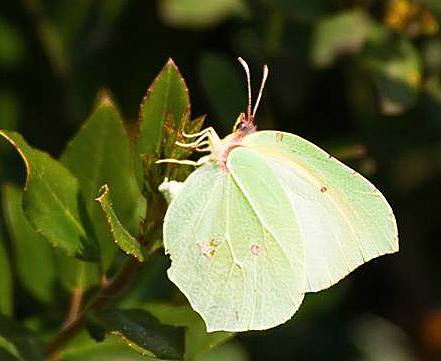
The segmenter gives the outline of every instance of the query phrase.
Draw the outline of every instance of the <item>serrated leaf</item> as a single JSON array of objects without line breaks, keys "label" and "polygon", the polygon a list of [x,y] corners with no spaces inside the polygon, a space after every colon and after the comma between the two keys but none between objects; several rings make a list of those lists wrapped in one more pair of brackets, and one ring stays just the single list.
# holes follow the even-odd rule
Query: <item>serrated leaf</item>
[{"label": "serrated leaf", "polygon": [[102,94],[94,111],[87,121],[69,144],[61,157],[61,161],[77,178],[81,187],[81,191],[86,203],[86,208],[91,219],[100,246],[104,269],[108,268],[114,256],[116,248],[99,205],[94,200],[102,184],[106,183],[113,189],[112,197],[114,210],[122,224],[132,232],[138,231],[140,219],[145,215],[145,202],[139,190],[135,177],[133,160],[130,152],[128,138],[121,119],[110,98],[106,94]]},{"label": "serrated leaf", "polygon": [[61,248],[69,255],[75,255],[80,258],[92,260],[97,258],[97,251],[96,242],[86,230],[82,222],[81,202],[78,182],[65,167],[46,153],[30,147],[19,133],[2,130],[0,134],[14,146],[25,162],[27,173],[26,183],[23,195],[23,205],[25,213],[34,229],[51,243],[55,247]]},{"label": "serrated leaf", "polygon": [[188,306],[176,306],[165,304],[150,304],[145,306],[145,309],[150,312],[164,324],[176,326],[182,326],[186,328],[185,351],[185,360],[190,361],[195,360],[198,355],[208,351],[232,338],[235,333],[221,331],[219,332],[207,333],[205,324],[199,315]]},{"label": "serrated leaf", "polygon": [[141,106],[138,125],[138,133],[135,145],[135,159],[137,170],[137,175],[140,183],[144,188],[144,164],[146,159],[153,162],[161,157],[161,147],[163,143],[164,130],[168,113],[170,121],[169,127],[176,129],[180,129],[180,122],[186,112],[190,113],[190,102],[187,87],[177,67],[171,59],[170,59],[153,82],[149,88]]},{"label": "serrated leaf", "polygon": [[3,209],[12,242],[12,248],[14,252],[14,259],[18,278],[25,289],[37,299],[44,303],[48,303],[53,297],[53,289],[55,277],[55,270],[53,260],[53,253],[50,245],[45,239],[36,233],[23,213],[22,204],[22,192],[16,185],[10,184],[5,184],[2,188]]},{"label": "serrated leaf", "polygon": [[103,185],[100,190],[99,195],[96,199],[100,204],[106,220],[107,224],[112,235],[114,241],[121,250],[126,253],[135,257],[138,261],[142,262],[144,259],[142,252],[141,247],[139,243],[124,227],[119,220],[113,208],[112,203],[110,199],[110,190],[108,185]]},{"label": "serrated leaf", "polygon": [[9,256],[6,249],[3,239],[0,238],[0,314],[8,315],[12,315],[13,303],[13,291],[12,276],[10,267]]},{"label": "serrated leaf", "polygon": [[174,360],[181,360],[183,355],[184,341],[184,329],[180,327],[165,326],[159,323],[157,319],[147,312],[142,310],[107,310],[95,314],[92,318],[92,322],[104,329],[106,333],[116,334],[124,340],[128,345],[141,354],[152,357]]},{"label": "serrated leaf", "polygon": [[44,359],[42,344],[26,330],[18,324],[10,319],[0,315],[0,347],[7,350],[7,352],[22,361],[44,361]]}]

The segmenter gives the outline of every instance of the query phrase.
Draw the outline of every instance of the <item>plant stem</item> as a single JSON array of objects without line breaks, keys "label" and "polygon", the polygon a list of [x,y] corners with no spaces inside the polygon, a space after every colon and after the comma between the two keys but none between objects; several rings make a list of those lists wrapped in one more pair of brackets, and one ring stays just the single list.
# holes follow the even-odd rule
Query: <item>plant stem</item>
[{"label": "plant stem", "polygon": [[66,319],[64,323],[63,328],[65,328],[77,318],[80,312],[83,299],[83,289],[81,288],[76,288],[73,292],[69,309]]},{"label": "plant stem", "polygon": [[62,329],[48,345],[47,347],[46,354],[48,359],[55,359],[59,349],[71,339],[84,327],[87,313],[91,310],[100,308],[105,306],[108,302],[110,300],[124,291],[133,275],[141,264],[134,259],[129,259],[119,272],[115,275],[113,279],[103,285],[94,298],[86,305],[81,313],[77,312],[75,317],[70,322],[66,322]]}]

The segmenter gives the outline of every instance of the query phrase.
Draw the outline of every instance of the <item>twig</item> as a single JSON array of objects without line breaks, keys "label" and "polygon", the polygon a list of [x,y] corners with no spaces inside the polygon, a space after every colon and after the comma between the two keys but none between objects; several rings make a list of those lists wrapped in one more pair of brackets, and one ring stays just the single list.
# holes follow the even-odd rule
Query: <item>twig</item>
[{"label": "twig", "polygon": [[80,312],[83,299],[83,289],[81,288],[76,288],[73,292],[70,305],[65,322],[63,326],[63,329],[68,327],[78,316]]},{"label": "twig", "polygon": [[86,305],[81,313],[77,312],[76,317],[72,319],[68,324],[67,321],[61,330],[47,346],[46,355],[48,359],[55,359],[57,356],[58,350],[80,331],[84,327],[87,313],[93,309],[98,309],[106,305],[108,301],[121,293],[127,286],[129,282],[128,282],[141,264],[134,259],[130,259],[126,263],[112,280],[102,286],[102,287],[95,297]]}]

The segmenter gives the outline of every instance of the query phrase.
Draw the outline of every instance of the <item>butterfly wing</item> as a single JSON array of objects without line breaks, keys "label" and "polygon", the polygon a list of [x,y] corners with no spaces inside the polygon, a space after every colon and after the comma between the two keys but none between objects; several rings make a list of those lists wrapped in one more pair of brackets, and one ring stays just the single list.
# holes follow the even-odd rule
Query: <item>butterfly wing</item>
[{"label": "butterfly wing", "polygon": [[305,256],[306,292],[318,291],[333,285],[358,266],[377,256],[398,251],[397,225],[391,208],[379,190],[359,174],[343,164],[315,145],[293,134],[271,131],[259,131],[245,137],[242,144],[259,154],[261,162],[265,163],[277,177],[278,182],[282,186],[295,214],[292,221],[298,225],[300,230],[300,238],[292,237],[292,242],[304,244]]},{"label": "butterfly wing", "polygon": [[[180,192],[168,208],[164,223],[164,246],[172,261],[168,276],[186,296],[194,309],[203,317],[209,332],[218,330],[235,331],[243,331],[270,328],[284,322],[292,316],[299,306],[303,298],[303,257],[295,257],[303,254],[303,250],[288,244],[288,235],[296,231],[293,224],[283,227],[284,219],[276,220],[271,224],[271,212],[260,212],[247,197],[230,174],[220,170],[216,165],[206,164],[198,169],[189,176]],[[248,160],[239,155],[236,165],[248,167]],[[269,191],[266,185],[261,190],[263,197]],[[280,188],[278,196],[287,199]],[[291,212],[290,204],[286,204],[287,212]],[[294,282],[293,274],[297,274],[298,282]]]}]

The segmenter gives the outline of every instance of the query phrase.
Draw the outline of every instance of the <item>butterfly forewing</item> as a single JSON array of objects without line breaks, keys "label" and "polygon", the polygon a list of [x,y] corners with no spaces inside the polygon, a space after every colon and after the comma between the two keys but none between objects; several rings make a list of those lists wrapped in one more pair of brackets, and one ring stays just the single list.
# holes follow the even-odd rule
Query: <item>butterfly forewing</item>
[{"label": "butterfly forewing", "polygon": [[333,285],[358,266],[375,257],[398,251],[397,225],[391,209],[384,197],[372,184],[360,175],[308,141],[292,134],[272,131],[260,131],[245,137],[242,144],[257,152],[261,157],[263,162],[277,175],[278,182],[281,184],[295,214],[292,221],[299,224],[300,231],[298,235],[292,238],[292,242],[304,244],[306,282],[304,291],[317,291]]}]

